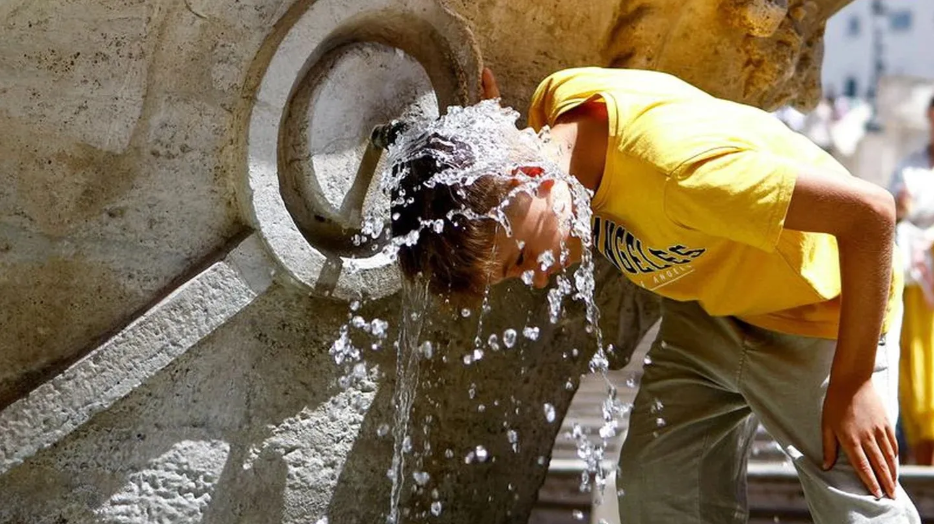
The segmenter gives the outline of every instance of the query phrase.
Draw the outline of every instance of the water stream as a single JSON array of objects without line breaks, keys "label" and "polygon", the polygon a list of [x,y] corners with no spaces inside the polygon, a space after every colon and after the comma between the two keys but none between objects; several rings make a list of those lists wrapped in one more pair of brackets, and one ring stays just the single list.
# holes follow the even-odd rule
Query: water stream
[{"label": "water stream", "polygon": [[[386,521],[390,524],[399,523],[399,506],[405,482],[405,455],[412,449],[408,432],[411,409],[418,385],[418,362],[420,353],[430,357],[431,343],[427,341],[420,345],[419,341],[426,317],[425,312],[430,303],[430,297],[426,282],[403,281],[402,321],[400,325],[399,339],[396,345],[397,356],[396,363],[396,385],[393,396],[394,422],[392,429],[394,451],[390,475],[392,484],[389,516]],[[422,484],[427,480],[422,472],[416,472],[413,476],[417,483]]]}]

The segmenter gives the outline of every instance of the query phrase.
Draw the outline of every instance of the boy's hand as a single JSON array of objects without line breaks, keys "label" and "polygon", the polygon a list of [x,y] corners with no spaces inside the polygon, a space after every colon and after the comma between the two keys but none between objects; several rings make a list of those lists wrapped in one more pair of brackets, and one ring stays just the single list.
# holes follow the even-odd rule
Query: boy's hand
[{"label": "boy's hand", "polygon": [[881,499],[883,492],[890,498],[895,498],[898,447],[895,433],[887,419],[885,409],[871,381],[867,380],[855,385],[830,381],[823,407],[822,429],[824,456],[823,469],[829,469],[835,464],[839,444],[862,481],[874,496]]},{"label": "boy's hand", "polygon": [[490,68],[484,67],[482,71],[481,81],[482,93],[482,99],[491,99],[500,98],[500,92],[495,78]]},{"label": "boy's hand", "polygon": [[839,175],[803,165],[797,178],[785,219],[786,229],[832,234],[837,241],[840,263],[841,300],[839,329],[822,416],[822,433],[825,469],[833,466],[840,445],[869,492],[880,498],[883,493],[895,497],[897,443],[884,407],[872,384],[879,339],[891,288],[893,267],[892,256],[896,212],[894,199],[887,191],[864,180]]}]

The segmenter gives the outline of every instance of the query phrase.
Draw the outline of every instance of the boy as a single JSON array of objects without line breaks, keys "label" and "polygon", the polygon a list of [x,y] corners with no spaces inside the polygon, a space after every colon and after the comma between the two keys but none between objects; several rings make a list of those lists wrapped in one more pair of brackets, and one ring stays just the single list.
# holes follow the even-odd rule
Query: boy
[{"label": "boy", "polygon": [[[446,168],[468,169],[478,161],[479,146],[455,137],[431,135],[408,144],[407,169],[393,205],[393,235],[404,235],[430,220],[451,221],[439,230],[423,229],[417,243],[400,248],[399,259],[405,275],[431,274],[433,289],[471,295],[482,294],[487,285],[518,277],[543,288],[553,272],[580,260],[582,246],[566,227],[573,203],[567,183],[548,178],[529,194],[512,191],[522,178],[539,174],[536,159],[553,162],[593,192],[593,245],[631,280],[663,297],[663,321],[635,402],[620,461],[620,512],[623,523],[745,523],[745,465],[757,421],[761,421],[789,455],[798,471],[815,523],[919,523],[917,512],[897,481],[897,445],[891,422],[897,417],[896,395],[900,285],[892,260],[894,201],[887,191],[850,176],[829,155],[764,112],[713,97],[669,75],[646,71],[585,68],[558,72],[544,81],[534,94],[528,118],[532,128],[552,127],[545,150],[524,150],[529,166],[480,177],[463,184],[423,184]],[[516,149],[520,132],[513,127],[481,137]],[[476,218],[506,201],[509,234],[495,221]],[[485,94],[498,95],[491,73],[484,73]],[[541,256],[567,247],[569,257]],[[472,213],[450,215],[463,207]]]}]

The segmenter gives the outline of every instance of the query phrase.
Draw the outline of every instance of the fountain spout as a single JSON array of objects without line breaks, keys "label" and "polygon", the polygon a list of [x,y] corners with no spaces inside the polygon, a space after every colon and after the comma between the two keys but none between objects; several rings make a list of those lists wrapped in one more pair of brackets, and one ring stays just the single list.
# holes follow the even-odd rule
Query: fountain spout
[{"label": "fountain spout", "polygon": [[389,145],[395,142],[399,135],[409,128],[409,124],[398,120],[394,120],[386,124],[376,126],[373,130],[370,137],[370,141],[373,146],[379,149],[384,150],[388,149]]}]

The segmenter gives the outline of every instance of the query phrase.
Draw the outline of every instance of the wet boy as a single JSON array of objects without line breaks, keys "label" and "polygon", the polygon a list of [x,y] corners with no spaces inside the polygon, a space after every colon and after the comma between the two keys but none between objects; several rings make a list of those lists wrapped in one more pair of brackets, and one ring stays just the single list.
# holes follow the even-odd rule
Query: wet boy
[{"label": "wet boy", "polygon": [[[713,97],[671,76],[656,72],[586,68],[559,72],[546,79],[534,94],[528,119],[534,129],[551,126],[547,157],[593,192],[593,246],[633,282],[663,297],[663,320],[635,404],[620,461],[620,512],[622,523],[738,523],[746,521],[745,470],[750,442],[760,421],[777,440],[797,468],[815,523],[917,523],[917,512],[897,481],[897,447],[895,435],[900,286],[892,261],[894,201],[887,191],[853,177],[825,152],[763,111]],[[579,260],[582,248],[566,227],[571,197],[566,183],[548,179],[531,194],[518,194],[506,208],[512,235],[490,220],[458,218],[440,233],[424,230],[417,243],[399,251],[404,273],[432,275],[434,289],[477,295],[488,285],[524,275],[541,288],[554,272]],[[446,218],[450,210],[465,207],[481,214],[502,202],[518,182],[514,173],[492,173],[465,187],[418,185],[442,169],[474,163],[471,144],[452,137],[430,136],[420,142],[423,154],[408,163],[407,197],[394,206],[393,234],[403,235],[424,219]],[[540,254],[568,245],[571,255],[561,263],[541,264]],[[487,95],[497,95],[492,75],[484,74]],[[512,145],[514,128],[495,138]]]}]

